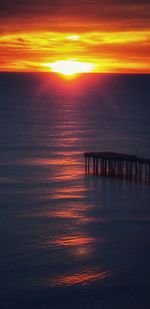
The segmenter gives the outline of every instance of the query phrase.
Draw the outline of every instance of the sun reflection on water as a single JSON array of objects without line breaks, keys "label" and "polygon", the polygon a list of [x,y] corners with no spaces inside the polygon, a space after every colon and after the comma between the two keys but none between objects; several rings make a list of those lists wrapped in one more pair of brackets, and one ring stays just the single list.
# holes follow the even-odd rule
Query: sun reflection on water
[{"label": "sun reflection on water", "polygon": [[94,222],[95,220],[95,218],[91,216],[86,215],[86,211],[90,208],[85,205],[85,207],[84,208],[80,206],[80,208],[78,205],[74,205],[74,206],[67,207],[66,209],[59,209],[53,210],[47,213],[47,216],[49,216],[53,218],[66,219],[74,220],[80,224],[85,224],[89,222]]},{"label": "sun reflection on water", "polygon": [[93,268],[86,268],[81,272],[75,272],[77,273],[62,275],[54,278],[50,281],[46,283],[48,284],[46,285],[55,287],[58,286],[69,286],[82,285],[86,285],[93,282],[100,281],[107,279],[110,275],[109,272],[105,271],[101,271]]},{"label": "sun reflection on water", "polygon": [[76,236],[63,236],[58,239],[54,240],[53,244],[54,243],[57,246],[77,246],[86,245],[94,242],[95,240],[94,238],[86,236],[78,235]]}]

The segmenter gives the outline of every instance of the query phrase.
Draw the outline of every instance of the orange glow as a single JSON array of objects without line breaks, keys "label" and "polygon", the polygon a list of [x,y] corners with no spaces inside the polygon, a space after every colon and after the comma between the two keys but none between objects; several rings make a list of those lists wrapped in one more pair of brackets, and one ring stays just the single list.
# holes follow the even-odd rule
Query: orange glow
[{"label": "orange glow", "polygon": [[105,271],[98,271],[94,269],[85,269],[84,271],[72,274],[73,275],[68,275],[60,276],[56,278],[53,279],[51,283],[52,286],[63,285],[73,286],[74,285],[84,285],[89,283],[93,281],[103,280],[107,278],[109,275],[109,273]]},{"label": "orange glow", "polygon": [[45,31],[31,31],[26,32],[2,33],[0,39],[0,54],[1,62],[0,71],[37,71],[56,72],[65,77],[70,78],[84,72],[125,72],[140,72],[150,73],[150,55],[149,51],[150,43],[150,29],[131,29],[119,30],[113,29],[110,31],[106,30],[100,31],[96,30],[80,32],[59,32],[55,31],[51,32]]},{"label": "orange glow", "polygon": [[[74,209],[69,210],[71,209],[63,210],[53,211],[49,214],[47,214],[53,217],[67,219],[74,219],[81,220],[82,218],[82,216],[73,208]],[[84,216],[83,219],[84,221]]]},{"label": "orange glow", "polygon": [[52,216],[60,218],[71,219],[75,219],[79,221],[77,222],[81,221],[79,222],[83,224],[90,222],[94,222],[95,220],[95,219],[89,216],[89,217],[84,215],[86,214],[83,211],[79,210],[71,209],[73,210],[68,209],[65,211],[61,211],[51,212],[53,213],[49,215]]},{"label": "orange glow", "polygon": [[91,63],[82,62],[71,60],[61,60],[63,61],[58,61],[51,63],[45,64],[43,65],[50,68],[52,72],[59,73],[66,76],[71,76],[76,75],[80,73],[91,72],[93,70],[94,66],[95,65],[89,64]]},{"label": "orange glow", "polygon": [[55,240],[54,243],[55,245],[62,246],[77,246],[86,245],[92,243],[95,239],[91,237],[86,237],[88,236],[84,237],[79,235],[80,236],[69,236],[71,237],[67,236],[61,237],[60,238]]}]

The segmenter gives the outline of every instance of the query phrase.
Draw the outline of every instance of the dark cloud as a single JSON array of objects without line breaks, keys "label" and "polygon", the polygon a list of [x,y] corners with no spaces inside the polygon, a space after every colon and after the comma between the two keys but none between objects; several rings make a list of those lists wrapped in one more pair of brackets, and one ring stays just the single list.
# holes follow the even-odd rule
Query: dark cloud
[{"label": "dark cloud", "polygon": [[149,0],[107,0],[103,1],[97,0],[78,0],[74,1],[66,0],[22,0],[15,0],[13,1],[11,0],[4,1],[0,0],[0,17],[16,17],[20,15],[23,17],[27,17],[39,14],[49,15],[51,18],[53,14],[57,15],[68,16],[81,16],[102,17],[112,17],[116,18],[120,16],[114,15],[115,11],[120,12],[121,16],[125,17],[124,16],[130,13],[131,14],[138,13],[138,10],[142,8],[141,14],[143,15],[143,12],[146,16],[150,13],[145,9],[148,7],[150,8],[150,4]]},{"label": "dark cloud", "polygon": [[15,27],[21,28],[31,24],[35,24],[35,29],[39,23],[41,28],[50,28],[58,30],[60,28],[70,23],[74,24],[76,29],[78,29],[78,22],[82,23],[83,25],[87,23],[93,25],[95,24],[95,28],[99,25],[99,29],[104,25],[110,29],[111,25],[121,29],[126,28],[149,28],[150,12],[150,0],[107,0],[103,1],[99,0],[78,0],[74,1],[68,0],[15,0],[0,1],[0,31],[8,30],[10,24]]}]

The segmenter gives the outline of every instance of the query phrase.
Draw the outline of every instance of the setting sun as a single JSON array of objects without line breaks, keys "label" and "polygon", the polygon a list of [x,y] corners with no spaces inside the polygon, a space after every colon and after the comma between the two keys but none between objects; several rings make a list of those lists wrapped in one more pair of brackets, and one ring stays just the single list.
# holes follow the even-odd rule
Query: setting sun
[{"label": "setting sun", "polygon": [[58,61],[51,63],[44,64],[44,66],[49,67],[51,71],[52,72],[59,73],[65,76],[73,76],[81,73],[85,73],[90,72],[93,70],[94,66],[93,64],[87,62],[83,62],[72,60],[62,60]]}]

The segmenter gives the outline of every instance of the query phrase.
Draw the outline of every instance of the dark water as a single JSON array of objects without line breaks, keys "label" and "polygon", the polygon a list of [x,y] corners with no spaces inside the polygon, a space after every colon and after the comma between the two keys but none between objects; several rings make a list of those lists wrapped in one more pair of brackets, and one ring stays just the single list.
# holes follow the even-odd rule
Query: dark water
[{"label": "dark water", "polygon": [[150,288],[150,243],[149,239],[150,231],[150,186],[143,183],[136,183],[131,181],[101,177],[96,177],[84,174],[84,164],[83,151],[115,151],[136,154],[145,157],[150,157],[150,75],[86,75],[70,81],[64,80],[50,74],[2,74],[0,76],[0,250],[0,308],[28,309],[110,308],[130,308],[141,309],[150,308],[149,292]]}]

